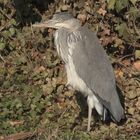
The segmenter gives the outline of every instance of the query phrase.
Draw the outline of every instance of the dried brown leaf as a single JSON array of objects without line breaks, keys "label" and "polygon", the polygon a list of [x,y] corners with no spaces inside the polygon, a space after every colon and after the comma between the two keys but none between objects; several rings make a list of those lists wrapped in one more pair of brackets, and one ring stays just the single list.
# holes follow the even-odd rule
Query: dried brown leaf
[{"label": "dried brown leaf", "polygon": [[136,61],[133,65],[134,68],[138,71],[140,71],[140,60],[138,61]]},{"label": "dried brown leaf", "polygon": [[102,8],[101,8],[96,12],[99,13],[101,15],[106,16],[104,15],[108,12]]}]

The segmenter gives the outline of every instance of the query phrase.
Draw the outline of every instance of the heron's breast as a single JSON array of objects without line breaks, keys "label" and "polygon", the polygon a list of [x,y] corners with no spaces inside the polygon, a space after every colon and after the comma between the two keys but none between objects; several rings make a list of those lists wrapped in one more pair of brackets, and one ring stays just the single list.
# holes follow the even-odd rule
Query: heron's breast
[{"label": "heron's breast", "polygon": [[91,90],[87,87],[86,83],[80,78],[75,69],[75,67],[73,63],[73,61],[70,55],[68,57],[68,63],[66,64],[66,68],[67,76],[68,84],[69,84],[75,89],[83,93],[84,93],[85,96],[88,96],[89,94],[93,94]]},{"label": "heron's breast", "polygon": [[67,43],[66,36],[67,34],[64,35],[65,32],[61,33],[63,32],[57,31],[56,30],[54,37],[54,41],[57,51],[59,55],[60,57],[61,55],[61,57],[66,64],[68,60],[67,61],[68,57],[68,49],[67,45],[66,41]]}]

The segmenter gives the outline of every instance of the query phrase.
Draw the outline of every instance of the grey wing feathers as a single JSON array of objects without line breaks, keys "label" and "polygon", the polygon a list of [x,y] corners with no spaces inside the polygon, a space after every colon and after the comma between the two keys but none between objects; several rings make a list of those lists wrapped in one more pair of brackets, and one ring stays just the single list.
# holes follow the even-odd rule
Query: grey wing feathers
[{"label": "grey wing feathers", "polygon": [[116,91],[116,87],[114,74],[113,69],[106,54],[104,50],[101,46],[98,39],[94,33],[84,27],[80,27],[82,28],[79,28],[78,32],[82,34],[82,39],[73,44],[75,48],[74,49],[72,56],[75,67],[77,73],[86,84],[93,92],[103,104],[111,113],[115,119],[115,120],[119,122],[123,115],[123,109],[120,103],[118,95]]}]

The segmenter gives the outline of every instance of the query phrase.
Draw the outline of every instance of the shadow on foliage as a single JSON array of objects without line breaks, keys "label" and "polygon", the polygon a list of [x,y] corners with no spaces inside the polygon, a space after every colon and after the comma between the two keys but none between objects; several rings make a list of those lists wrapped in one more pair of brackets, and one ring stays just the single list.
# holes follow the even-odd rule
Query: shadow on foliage
[{"label": "shadow on foliage", "polygon": [[[75,123],[73,127],[74,128],[78,123],[80,119],[80,123],[82,121],[83,117],[88,117],[88,110],[87,101],[85,97],[79,92],[77,92],[76,97],[77,102],[80,107],[81,110],[79,116],[76,118]],[[122,92],[118,86],[117,87],[117,91],[120,99],[121,105],[122,103],[123,108],[125,108],[124,101],[125,103],[124,97],[122,93]],[[95,109],[94,108],[92,113],[96,122],[100,121],[101,117],[100,117]],[[109,115],[106,121],[101,122],[104,123],[107,125],[110,125],[111,120],[112,122],[110,114],[108,111],[109,114],[107,115]],[[122,121],[118,123],[116,122],[118,125],[122,125],[126,122],[126,118],[124,118],[121,120]]]},{"label": "shadow on foliage", "polygon": [[[88,108],[87,101],[87,97],[84,97],[82,93],[81,95],[81,93],[77,91],[76,94],[76,99],[78,104],[80,108],[80,112],[78,117],[75,119],[75,123],[73,125],[71,129],[73,130],[75,126],[79,125],[80,124],[81,125],[83,121],[83,118],[88,118]],[[96,123],[100,121],[100,117],[96,110],[95,111],[95,107],[92,111],[92,116],[94,119],[94,124],[91,123],[91,129],[95,128],[92,126],[95,125],[93,126],[98,125]]]},{"label": "shadow on foliage", "polygon": [[13,0],[13,4],[16,10],[16,18],[17,22],[21,24],[22,26],[29,25],[27,24],[33,23],[37,21],[41,21],[41,17],[40,13],[41,13],[45,12],[48,8],[48,6],[49,4],[54,2],[54,0]]}]

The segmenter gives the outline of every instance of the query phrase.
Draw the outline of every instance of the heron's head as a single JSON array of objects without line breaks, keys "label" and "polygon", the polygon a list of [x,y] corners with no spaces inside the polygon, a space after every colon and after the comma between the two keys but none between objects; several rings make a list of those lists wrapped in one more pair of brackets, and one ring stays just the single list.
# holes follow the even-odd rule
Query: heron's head
[{"label": "heron's head", "polygon": [[63,28],[74,29],[80,26],[80,22],[79,20],[74,18],[72,15],[67,12],[63,12],[55,14],[54,14],[52,18],[53,19],[51,19],[47,21],[35,24],[32,26],[37,27],[51,28],[60,29],[58,28]]}]

